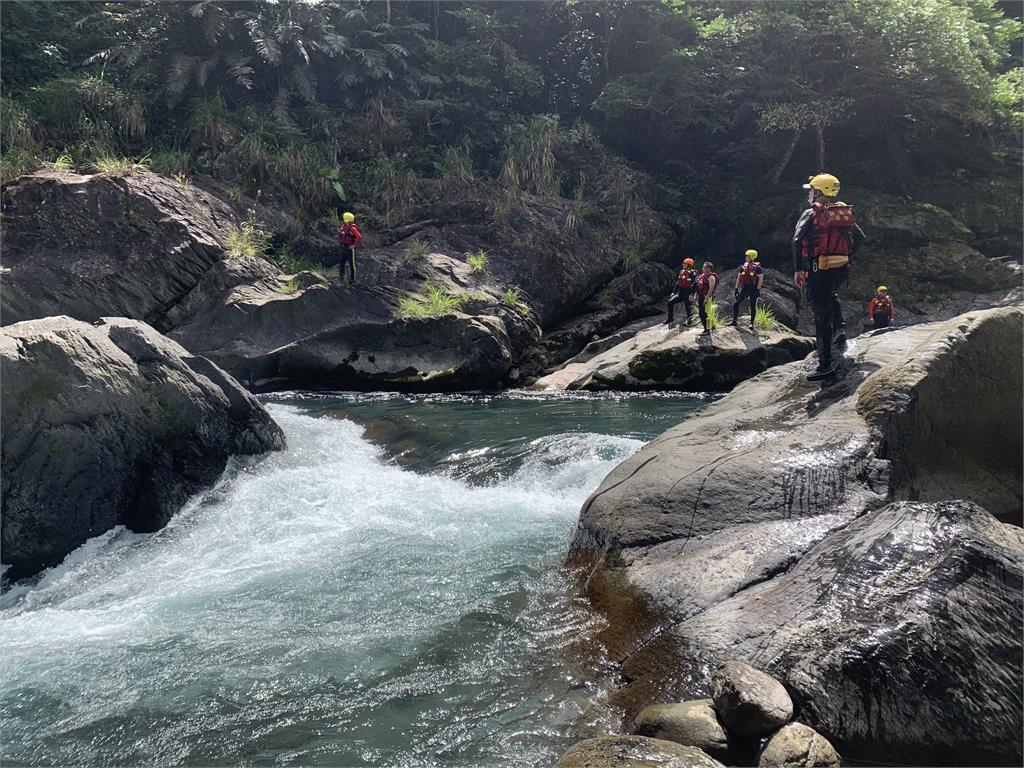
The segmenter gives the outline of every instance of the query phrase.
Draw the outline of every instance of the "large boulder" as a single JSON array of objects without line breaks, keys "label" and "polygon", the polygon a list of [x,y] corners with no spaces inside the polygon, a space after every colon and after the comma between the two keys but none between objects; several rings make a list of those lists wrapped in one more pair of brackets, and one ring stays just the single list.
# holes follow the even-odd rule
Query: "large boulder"
[{"label": "large boulder", "polygon": [[142,322],[112,317],[92,324],[61,316],[17,323],[0,331],[0,362],[2,366],[2,463],[2,552],[9,579],[26,576],[53,565],[86,540],[120,524],[139,532],[161,528],[192,494],[216,480],[233,454],[256,454],[284,447],[284,435],[258,402],[213,363],[189,353]]},{"label": "large boulder", "polygon": [[730,733],[745,739],[759,738],[768,735],[788,722],[793,717],[793,703],[784,686],[770,676],[742,662],[729,660],[715,670],[711,680],[712,697],[716,714]]},{"label": "large boulder", "polygon": [[569,749],[555,764],[556,768],[722,768],[722,764],[695,747],[681,745],[671,741],[641,736],[602,736],[581,741]]},{"label": "large boulder", "polygon": [[45,171],[8,181],[2,188],[2,237],[4,244],[4,287],[0,300],[0,313],[5,324],[62,314],[90,322],[104,316],[121,316],[143,320],[164,331],[182,316],[177,306],[224,256],[228,235],[240,223],[235,211],[225,201],[192,185],[143,171],[125,175],[81,175],[60,171]]},{"label": "large boulder", "polygon": [[841,758],[829,741],[813,729],[803,724],[794,722],[786,725],[768,739],[758,758],[758,768],[840,768]]},{"label": "large boulder", "polygon": [[719,721],[711,698],[685,702],[649,705],[639,715],[634,729],[636,734],[675,742],[683,745],[696,747],[717,760],[728,762],[730,755],[728,735]]},{"label": "large boulder", "polygon": [[783,328],[756,333],[745,328],[718,328],[710,338],[699,336],[700,329],[678,325],[668,326],[659,318],[636,324],[640,329],[621,338],[617,333],[607,340],[594,341],[561,368],[535,381],[532,386],[536,389],[724,391],[772,366],[803,359],[814,347],[813,339],[796,335]]},{"label": "large boulder", "polygon": [[1021,359],[1024,354],[1024,311],[1018,306],[971,313],[948,321],[868,334],[851,345],[843,374],[825,386],[804,381],[810,362],[774,367],[660,437],[615,469],[584,505],[572,545],[574,561],[589,565],[588,592],[613,621],[607,633],[630,682],[616,697],[629,717],[653,700],[690,698],[707,692],[679,670],[734,658],[766,670],[786,684],[800,716],[853,758],[967,764],[1020,760],[1022,560],[1021,524]]}]

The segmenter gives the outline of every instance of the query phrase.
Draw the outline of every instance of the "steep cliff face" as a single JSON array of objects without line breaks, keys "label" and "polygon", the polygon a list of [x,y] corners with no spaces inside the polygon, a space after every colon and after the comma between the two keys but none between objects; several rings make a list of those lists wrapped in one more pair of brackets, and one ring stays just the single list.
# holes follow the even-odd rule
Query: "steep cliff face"
[{"label": "steep cliff face", "polygon": [[590,565],[590,595],[613,618],[608,636],[623,658],[628,684],[619,696],[629,712],[653,700],[687,695],[684,668],[707,658],[739,658],[774,672],[792,690],[808,721],[837,743],[843,754],[864,759],[963,764],[1020,760],[1021,565],[1021,374],[1019,362],[1024,351],[1024,309],[1014,307],[970,313],[944,322],[870,334],[854,341],[842,376],[825,387],[803,381],[808,362],[775,367],[660,437],[613,471],[584,506],[573,542],[573,559]]}]

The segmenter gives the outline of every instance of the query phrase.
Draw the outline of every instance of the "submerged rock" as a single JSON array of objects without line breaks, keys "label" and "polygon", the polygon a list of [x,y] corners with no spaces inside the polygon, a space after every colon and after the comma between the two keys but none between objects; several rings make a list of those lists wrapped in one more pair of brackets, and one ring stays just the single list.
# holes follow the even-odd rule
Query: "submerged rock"
[{"label": "submerged rock", "polygon": [[[1021,529],[998,521],[1021,522],[1021,358],[1024,354],[1024,313],[1019,306],[971,313],[945,322],[870,334],[853,341],[841,376],[824,386],[805,382],[808,362],[773,368],[658,438],[614,470],[584,505],[573,541],[573,559],[590,566],[589,593],[599,607],[609,606],[629,682],[617,697],[629,718],[654,698],[685,698],[705,693],[680,672],[685,659],[745,661],[781,679],[792,695],[799,716],[855,759],[945,764],[1013,763],[1021,758],[1021,561],[1024,557]],[[659,619],[645,619],[638,633],[628,602]]]},{"label": "submerged rock", "polygon": [[718,328],[711,337],[700,337],[698,328],[687,328],[684,323],[667,326],[659,319],[649,321],[635,333],[628,335],[617,343],[618,334],[608,341],[596,341],[557,371],[539,379],[531,386],[536,389],[635,390],[667,390],[724,391],[772,366],[803,359],[813,348],[813,339],[796,335],[783,329],[756,333],[745,328]]},{"label": "submerged rock", "polygon": [[716,759],[727,762],[729,758],[729,746],[727,734],[718,719],[711,698],[679,703],[656,704],[647,707],[639,714],[634,731],[639,735],[672,741],[683,745],[696,747]]},{"label": "submerged rock", "polygon": [[641,736],[602,736],[581,741],[569,749],[555,764],[555,768],[652,768],[658,766],[666,768],[721,768],[722,764],[695,747],[681,745],[671,741]]},{"label": "submerged rock", "polygon": [[784,687],[772,677],[742,662],[727,661],[716,670],[712,677],[711,686],[715,712],[730,733],[748,739],[766,736],[788,722],[793,717],[793,703]]},{"label": "submerged rock", "polygon": [[790,723],[772,735],[760,753],[757,764],[759,768],[839,768],[841,761],[839,755],[829,741],[813,729],[800,723]]},{"label": "submerged rock", "polygon": [[230,377],[204,358],[196,357],[141,322],[111,317],[92,325],[63,316],[16,323],[0,331],[0,362],[2,366],[2,461],[2,551],[9,578],[19,578],[56,564],[84,541],[122,523],[137,532],[160,529],[192,494],[216,480],[233,454],[256,454],[284,447],[284,435],[259,403]]}]

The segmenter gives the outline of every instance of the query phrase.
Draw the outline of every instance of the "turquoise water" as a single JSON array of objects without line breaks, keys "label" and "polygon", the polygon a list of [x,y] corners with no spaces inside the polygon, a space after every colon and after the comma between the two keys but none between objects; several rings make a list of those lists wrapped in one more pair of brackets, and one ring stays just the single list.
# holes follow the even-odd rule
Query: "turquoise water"
[{"label": "turquoise water", "polygon": [[198,497],[160,533],[139,535],[118,529],[91,541],[32,586],[15,586],[0,603],[0,710],[3,765],[159,765],[534,766],[550,764],[569,744],[602,726],[602,698],[613,680],[588,638],[600,623],[576,593],[574,579],[560,567],[581,503],[612,467],[704,402],[694,397],[536,396],[515,393],[498,396],[281,395],[267,404],[289,438],[287,451],[232,465],[216,487]]}]

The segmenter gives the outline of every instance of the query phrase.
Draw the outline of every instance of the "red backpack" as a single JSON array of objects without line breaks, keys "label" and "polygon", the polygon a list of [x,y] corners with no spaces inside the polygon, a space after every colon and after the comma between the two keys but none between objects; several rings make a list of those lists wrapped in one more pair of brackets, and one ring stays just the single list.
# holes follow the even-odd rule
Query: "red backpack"
[{"label": "red backpack", "polygon": [[[834,203],[816,202],[812,204],[813,214],[811,232],[803,242],[802,252],[805,257],[818,257],[832,255],[848,257],[852,249],[855,220],[852,206],[840,202]],[[813,253],[809,251],[809,243],[813,243]]]}]

